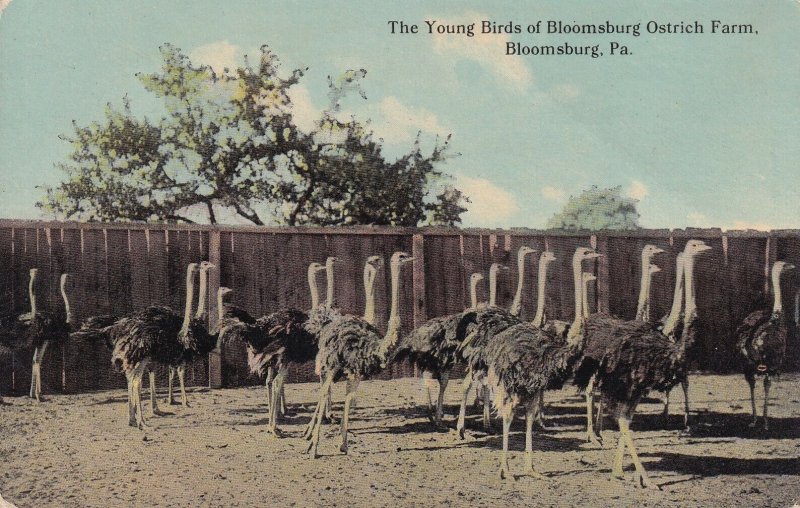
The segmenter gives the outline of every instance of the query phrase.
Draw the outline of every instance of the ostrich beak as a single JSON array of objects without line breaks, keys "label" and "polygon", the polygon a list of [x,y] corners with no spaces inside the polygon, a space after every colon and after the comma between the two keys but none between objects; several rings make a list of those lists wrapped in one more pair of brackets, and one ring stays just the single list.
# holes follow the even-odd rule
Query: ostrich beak
[{"label": "ostrich beak", "polygon": [[796,267],[794,264],[788,263],[784,266],[784,269],[789,270],[795,269]]}]

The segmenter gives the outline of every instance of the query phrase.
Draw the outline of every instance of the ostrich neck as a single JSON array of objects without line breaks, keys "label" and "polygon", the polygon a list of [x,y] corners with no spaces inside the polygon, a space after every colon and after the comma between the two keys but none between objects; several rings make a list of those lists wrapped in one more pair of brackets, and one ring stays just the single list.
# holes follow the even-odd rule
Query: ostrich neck
[{"label": "ostrich neck", "polygon": [[191,319],[191,305],[193,300],[194,294],[194,281],[193,272],[190,268],[188,271],[187,269],[186,284],[186,294],[185,307],[184,320],[182,326],[182,330],[187,330],[189,326]]},{"label": "ostrich neck", "polygon": [[65,309],[65,322],[71,325],[72,321],[72,317],[69,299],[66,290],[66,278],[62,275],[60,286],[60,290],[62,298],[64,303]]},{"label": "ostrich neck", "polygon": [[307,277],[311,296],[311,309],[314,309],[319,306],[319,289],[317,285],[317,277],[316,272],[313,268],[309,268]]},{"label": "ostrich neck", "polygon": [[37,305],[35,291],[34,292],[36,274],[32,274],[30,278],[29,285],[29,299],[31,307],[31,316],[35,316],[37,312]]},{"label": "ostrich neck", "polygon": [[591,281],[587,279],[582,281],[583,285],[582,290],[582,297],[581,302],[583,319],[589,317],[588,291],[588,287]]},{"label": "ostrich neck", "polygon": [[545,319],[544,311],[545,309],[546,282],[548,265],[549,265],[549,261],[541,261],[538,269],[537,284],[537,304],[536,313],[532,323],[536,327],[540,328],[544,325]]},{"label": "ostrich neck", "polygon": [[217,296],[218,319],[221,320],[224,318],[224,296],[222,291],[218,291]]},{"label": "ostrich neck", "polygon": [[676,279],[671,309],[664,326],[663,332],[666,336],[674,333],[680,314],[683,303],[684,277],[684,253],[678,253],[676,260]]},{"label": "ostrich neck", "polygon": [[518,315],[521,311],[521,302],[524,278],[525,260],[525,253],[520,251],[518,254],[518,279],[515,293],[510,310],[513,315]]},{"label": "ostrich neck", "polygon": [[477,295],[477,285],[480,279],[471,279],[470,284],[470,302],[471,308],[476,308],[478,304]]},{"label": "ostrich neck", "polygon": [[334,268],[332,263],[329,263],[326,270],[327,274],[326,301],[326,307],[330,309],[330,308],[334,308],[334,296]]},{"label": "ostrich neck", "polygon": [[640,284],[640,291],[638,299],[636,316],[636,320],[643,321],[650,320],[648,315],[649,311],[648,307],[651,275],[649,269],[650,261],[650,257],[646,255],[642,255],[642,264]]},{"label": "ostrich neck", "polygon": [[684,318],[685,322],[684,327],[692,320],[697,309],[696,305],[694,277],[693,273],[694,267],[694,256],[687,256],[684,261],[685,281],[685,313]]},{"label": "ostrich neck", "polygon": [[365,309],[363,319],[370,324],[375,325],[375,295],[374,286],[376,271],[372,266],[366,264],[364,271],[365,306]]},{"label": "ostrich neck", "polygon": [[577,258],[573,260],[574,297],[575,305],[575,315],[574,320],[568,332],[569,336],[568,338],[577,338],[582,334],[583,320],[583,307],[582,302],[583,298],[582,291],[583,286],[582,273],[582,258]]},{"label": "ostrich neck", "polygon": [[388,319],[387,330],[381,345],[381,355],[383,359],[387,358],[390,351],[395,345],[399,339],[399,333],[401,322],[399,311],[399,275],[400,265],[394,262],[391,267],[391,295],[390,314]]},{"label": "ostrich neck", "polygon": [[208,271],[207,269],[202,269],[200,272],[199,299],[198,306],[195,316],[196,319],[203,319],[206,313],[207,299]]},{"label": "ostrich neck", "polygon": [[772,279],[773,293],[774,297],[773,310],[773,314],[782,313],[782,298],[780,280],[781,271],[773,267],[772,273],[771,275]]},{"label": "ostrich neck", "polygon": [[498,269],[494,267],[490,269],[489,280],[490,287],[489,302],[489,306],[492,307],[496,306],[497,277]]}]

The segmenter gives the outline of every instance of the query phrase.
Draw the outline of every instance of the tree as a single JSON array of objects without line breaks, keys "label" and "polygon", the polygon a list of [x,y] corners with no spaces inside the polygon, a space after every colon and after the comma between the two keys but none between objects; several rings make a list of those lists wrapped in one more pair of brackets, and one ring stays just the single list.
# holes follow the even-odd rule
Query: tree
[{"label": "tree", "polygon": [[87,220],[116,221],[168,221],[217,223],[221,209],[255,224],[302,225],[336,225],[359,224],[414,226],[423,223],[454,225],[460,222],[467,197],[447,183],[448,176],[437,168],[449,157],[449,137],[437,143],[430,153],[423,153],[419,138],[408,153],[391,162],[382,154],[383,140],[374,138],[368,123],[338,119],[341,98],[356,90],[366,99],[360,84],[367,71],[349,71],[337,80],[329,79],[329,104],[311,132],[303,132],[295,124],[289,90],[301,80],[305,71],[296,68],[288,77],[280,77],[278,58],[264,45],[258,66],[246,65],[216,73],[211,67],[194,65],[178,48],[168,44],[160,47],[164,63],[159,73],[137,75],[146,90],[162,100],[167,114],[158,121],[134,117],[127,97],[121,109],[108,105],[103,119],[82,127],[73,121],[74,133],[61,137],[74,146],[67,162],[56,165],[67,175],[63,182],[46,190],[46,196],[37,206],[56,215]]},{"label": "tree", "polygon": [[636,208],[638,200],[621,196],[621,186],[609,188],[600,188],[593,186],[576,197],[571,196],[561,212],[557,213],[548,221],[547,226],[550,228],[570,230],[627,230],[639,228],[638,222],[639,214]]}]

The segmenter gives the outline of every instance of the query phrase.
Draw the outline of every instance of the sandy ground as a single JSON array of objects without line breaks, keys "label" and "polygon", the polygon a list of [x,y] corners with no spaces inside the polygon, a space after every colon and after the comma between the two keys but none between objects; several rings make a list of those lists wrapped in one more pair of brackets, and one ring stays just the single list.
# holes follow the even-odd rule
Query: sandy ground
[{"label": "sandy ground", "polygon": [[[326,426],[320,448],[323,457],[316,460],[303,453],[307,444],[300,436],[313,408],[318,384],[288,385],[286,392],[291,411],[282,427],[288,436],[277,440],[266,433],[265,389],[259,387],[191,392],[191,408],[162,406],[172,414],[148,419],[149,429],[141,431],[128,427],[124,391],[50,397],[40,405],[23,398],[6,398],[8,405],[0,407],[0,495],[19,506],[485,506],[504,504],[546,506],[791,506],[800,500],[800,375],[786,375],[774,382],[771,429],[767,432],[748,429],[748,387],[741,376],[697,376],[692,377],[691,396],[697,416],[691,435],[680,435],[682,417],[675,414],[665,427],[655,400],[641,405],[633,426],[640,455],[662,492],[636,489],[629,463],[624,481],[610,479],[610,469],[617,433],[614,426],[607,424],[604,450],[583,443],[580,400],[572,387],[548,394],[548,420],[555,427],[535,433],[535,465],[550,478],[549,482],[526,477],[503,481],[498,478],[500,436],[481,432],[477,410],[471,409],[468,439],[459,442],[453,430],[436,430],[416,403],[425,396],[419,379],[362,382],[352,421],[350,455],[339,454],[338,426]],[[511,429],[511,468],[515,473],[523,471],[524,425],[520,418]],[[454,428],[457,382],[450,382],[445,421]],[[339,411],[344,387],[336,386],[334,407]],[[681,400],[679,389],[672,399]]]}]

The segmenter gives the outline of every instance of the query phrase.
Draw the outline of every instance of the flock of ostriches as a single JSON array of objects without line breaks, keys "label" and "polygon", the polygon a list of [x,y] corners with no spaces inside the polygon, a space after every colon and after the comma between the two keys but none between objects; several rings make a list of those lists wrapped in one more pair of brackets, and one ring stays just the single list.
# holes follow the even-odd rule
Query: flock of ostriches
[{"label": "flock of ostriches", "polygon": [[[651,389],[667,393],[679,383],[684,388],[686,419],[689,411],[687,357],[697,335],[695,259],[711,248],[701,240],[690,240],[678,257],[672,309],[662,320],[651,319],[649,307],[651,276],[660,269],[653,262],[662,249],[649,245],[643,249],[640,293],[635,321],[620,319],[607,314],[590,312],[586,287],[596,278],[584,268],[584,262],[602,256],[591,248],[577,247],[572,260],[575,310],[572,323],[547,319],[544,294],[548,268],[556,258],[551,251],[542,252],[538,266],[537,311],[531,323],[520,320],[523,273],[519,273],[516,295],[509,311],[495,305],[498,264],[491,265],[489,304],[478,304],[475,290],[483,277],[480,273],[470,276],[471,308],[455,314],[433,318],[403,337],[400,333],[399,299],[402,267],[414,258],[404,252],[394,252],[389,263],[391,286],[389,320],[384,334],[375,327],[375,281],[384,264],[380,256],[369,257],[364,268],[365,310],[363,316],[344,315],[336,310],[333,300],[335,258],[308,266],[308,279],[313,302],[311,310],[284,309],[259,318],[223,301],[231,289],[218,289],[219,321],[212,331],[206,328],[208,270],[216,268],[209,262],[188,265],[184,315],[164,306],[153,306],[126,316],[94,316],[77,326],[72,321],[66,288],[67,274],[61,275],[61,291],[65,305],[64,314],[46,314],[37,308],[35,290],[36,268],[30,273],[30,313],[6,319],[0,332],[0,348],[7,350],[34,348],[30,396],[39,399],[41,388],[41,363],[49,342],[68,340],[104,342],[112,351],[113,366],[127,376],[129,424],[141,428],[145,425],[140,394],[143,375],[149,372],[152,413],[159,414],[155,394],[153,364],[169,366],[169,399],[172,403],[173,374],[178,373],[183,405],[187,404],[184,386],[184,365],[232,340],[246,343],[250,371],[267,379],[269,406],[269,431],[279,437],[278,420],[284,407],[283,384],[291,366],[314,360],[321,384],[317,405],[304,434],[316,458],[322,423],[331,420],[331,386],[339,380],[346,380],[346,393],[341,420],[341,452],[348,450],[348,421],[359,382],[374,375],[394,361],[409,360],[440,383],[437,401],[428,396],[434,422],[441,425],[443,396],[451,370],[458,365],[466,366],[456,430],[463,439],[468,391],[476,385],[484,406],[484,426],[489,426],[491,403],[501,418],[503,447],[499,476],[511,477],[507,455],[509,432],[515,408],[522,406],[526,419],[525,472],[542,479],[533,467],[532,424],[541,420],[544,390],[560,389],[569,379],[586,394],[587,441],[600,444],[595,422],[594,393],[600,394],[597,422],[601,422],[604,402],[617,420],[620,433],[611,475],[621,479],[626,448],[632,457],[638,486],[655,487],[638,458],[629,424],[640,401]],[[778,260],[772,268],[773,308],[752,312],[737,329],[738,346],[751,392],[753,426],[758,425],[754,392],[756,375],[764,375],[763,425],[766,429],[770,376],[778,371],[784,358],[789,323],[781,307],[781,274],[794,266]],[[326,302],[320,303],[318,277],[327,272]],[[524,246],[518,252],[520,272],[533,249]],[[200,281],[197,309],[193,309],[196,275]]]}]

